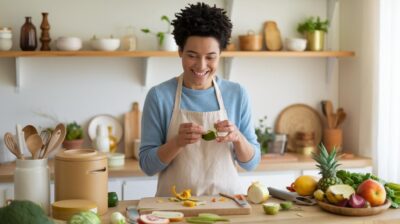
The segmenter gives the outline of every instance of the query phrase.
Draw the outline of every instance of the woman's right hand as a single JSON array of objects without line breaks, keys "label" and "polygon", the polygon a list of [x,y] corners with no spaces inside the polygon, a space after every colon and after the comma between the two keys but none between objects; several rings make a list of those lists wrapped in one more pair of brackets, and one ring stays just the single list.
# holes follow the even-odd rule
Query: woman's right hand
[{"label": "woman's right hand", "polygon": [[200,140],[203,133],[204,133],[203,128],[202,126],[194,123],[183,123],[179,125],[179,130],[177,138],[177,146],[180,147],[186,146],[186,145],[194,143]]}]

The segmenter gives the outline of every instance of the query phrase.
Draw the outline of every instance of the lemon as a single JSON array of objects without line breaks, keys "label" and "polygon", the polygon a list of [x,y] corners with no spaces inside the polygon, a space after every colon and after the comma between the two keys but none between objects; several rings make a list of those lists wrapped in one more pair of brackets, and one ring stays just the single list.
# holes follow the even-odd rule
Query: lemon
[{"label": "lemon", "polygon": [[319,201],[323,201],[325,196],[325,193],[320,189],[316,190],[313,194],[315,199],[317,199]]},{"label": "lemon", "polygon": [[294,183],[294,190],[301,196],[308,196],[312,195],[315,190],[317,189],[317,185],[318,183],[316,179],[314,177],[306,175],[304,175],[297,178]]}]

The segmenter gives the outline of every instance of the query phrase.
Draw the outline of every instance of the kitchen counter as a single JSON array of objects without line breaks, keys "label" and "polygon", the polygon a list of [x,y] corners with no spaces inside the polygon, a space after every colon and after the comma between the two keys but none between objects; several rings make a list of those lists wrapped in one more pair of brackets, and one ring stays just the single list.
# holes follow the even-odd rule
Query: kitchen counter
[{"label": "kitchen counter", "polygon": [[[252,205],[252,211],[250,215],[225,216],[230,219],[230,223],[250,223],[254,224],[259,223],[269,223],[290,224],[300,224],[304,223],[309,224],[335,224],[339,223],[344,224],[391,224],[400,223],[400,209],[390,209],[380,214],[366,217],[350,217],[337,215],[325,212],[317,206],[301,206],[298,211],[282,211],[275,215],[265,215],[261,205]],[[107,213],[102,217],[102,223],[106,224],[110,223],[109,217],[113,212],[118,211],[125,215],[125,208],[129,205],[137,205],[138,201],[121,201],[117,207],[109,209]],[[270,202],[280,202],[279,200],[272,198],[267,201]],[[226,222],[218,222],[222,224]],[[179,223],[185,223],[184,221]]]},{"label": "kitchen counter", "polygon": [[[268,156],[263,156],[262,160],[260,164],[253,172],[276,171],[303,170],[312,169],[316,169],[315,165],[315,161],[308,157],[293,153],[286,153],[284,157]],[[126,159],[124,166],[116,168],[109,168],[109,178],[126,177],[131,177],[146,176],[140,169],[138,160],[133,159]],[[356,168],[372,166],[372,161],[370,158],[362,157],[355,156],[354,158],[340,159],[341,168]],[[8,183],[13,182],[13,178],[15,167],[15,162],[10,163],[0,164],[0,183]],[[52,177],[54,173],[54,160],[49,160],[49,166]],[[243,169],[239,168],[239,172],[245,172]]]}]

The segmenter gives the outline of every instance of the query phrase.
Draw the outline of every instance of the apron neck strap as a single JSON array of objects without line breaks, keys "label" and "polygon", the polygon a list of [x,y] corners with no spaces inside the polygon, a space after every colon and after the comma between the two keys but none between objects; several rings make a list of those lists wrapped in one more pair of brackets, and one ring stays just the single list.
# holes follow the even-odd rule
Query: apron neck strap
[{"label": "apron neck strap", "polygon": [[[175,101],[174,110],[176,110],[180,109],[181,97],[182,90],[183,86],[183,74],[181,74],[178,78],[178,84],[176,92]],[[225,108],[223,102],[221,93],[216,81],[214,77],[213,78],[212,80],[216,95],[218,103],[220,110],[223,110],[224,112]]]}]

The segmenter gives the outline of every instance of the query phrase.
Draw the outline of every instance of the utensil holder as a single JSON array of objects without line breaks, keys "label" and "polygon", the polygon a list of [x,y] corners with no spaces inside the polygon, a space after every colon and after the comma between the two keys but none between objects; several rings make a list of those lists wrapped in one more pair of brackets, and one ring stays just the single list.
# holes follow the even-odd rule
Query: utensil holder
[{"label": "utensil holder", "polygon": [[342,129],[325,129],[324,131],[323,138],[323,142],[326,148],[329,153],[335,148],[337,153],[342,151],[342,146],[343,138]]},{"label": "utensil holder", "polygon": [[50,180],[48,163],[47,159],[27,159],[23,160],[17,159],[16,162],[16,167],[14,177],[14,200],[29,200],[39,205],[44,211],[48,216],[50,209]]}]

